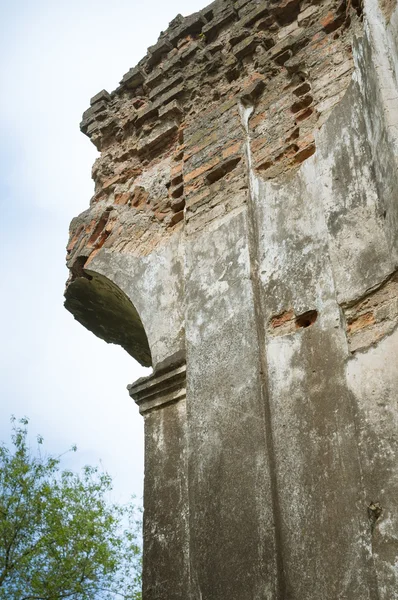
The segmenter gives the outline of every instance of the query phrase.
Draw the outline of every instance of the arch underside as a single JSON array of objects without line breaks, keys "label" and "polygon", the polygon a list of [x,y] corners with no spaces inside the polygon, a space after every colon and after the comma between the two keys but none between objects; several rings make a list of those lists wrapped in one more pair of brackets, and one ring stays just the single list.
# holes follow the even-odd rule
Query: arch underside
[{"label": "arch underside", "polygon": [[125,293],[109,279],[95,272],[85,270],[85,276],[77,277],[68,284],[65,294],[65,308],[73,314],[74,318],[98,337],[109,343],[117,344],[121,346],[135,359],[143,366],[148,367],[152,366],[152,358],[146,333],[138,313],[134,306]]}]

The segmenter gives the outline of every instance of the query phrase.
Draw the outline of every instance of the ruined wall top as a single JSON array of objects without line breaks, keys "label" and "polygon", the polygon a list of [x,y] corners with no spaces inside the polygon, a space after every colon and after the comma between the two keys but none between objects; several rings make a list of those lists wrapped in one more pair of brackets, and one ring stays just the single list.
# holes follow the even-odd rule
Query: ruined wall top
[{"label": "ruined wall top", "polygon": [[352,73],[351,41],[361,15],[361,1],[285,0],[281,1],[217,0],[201,11],[185,18],[178,15],[143,59],[123,77],[119,87],[110,94],[104,90],[92,98],[90,107],[84,114],[81,127],[102,154],[94,166],[95,194],[91,202],[95,228],[83,228],[81,220],[73,222],[73,234],[68,249],[71,259],[85,245],[85,255],[102,246],[143,255],[148,253],[178,227],[185,218],[188,232],[200,228],[221,212],[211,204],[214,186],[220,186],[225,176],[229,182],[229,190],[236,191],[231,180],[236,178],[239,191],[242,177],[242,142],[236,116],[239,102],[257,104],[256,114],[252,117],[254,166],[264,179],[274,178],[295,169],[315,151],[313,131],[322,124],[345,92]]}]

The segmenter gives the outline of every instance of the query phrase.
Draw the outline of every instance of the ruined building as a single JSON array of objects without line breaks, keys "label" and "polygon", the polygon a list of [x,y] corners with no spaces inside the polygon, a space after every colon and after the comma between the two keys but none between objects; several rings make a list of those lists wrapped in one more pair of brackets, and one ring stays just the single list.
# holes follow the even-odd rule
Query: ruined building
[{"label": "ruined building", "polygon": [[398,11],[395,0],[218,0],[187,18],[177,16],[136,67],[126,73],[116,91],[96,94],[80,125],[101,153],[92,170],[96,189],[88,210],[72,221],[68,249],[69,278],[66,290],[66,308],[85,326],[105,341],[120,344],[136,361],[153,368],[153,374],[128,386],[145,420],[144,563],[143,600],[398,600]]}]

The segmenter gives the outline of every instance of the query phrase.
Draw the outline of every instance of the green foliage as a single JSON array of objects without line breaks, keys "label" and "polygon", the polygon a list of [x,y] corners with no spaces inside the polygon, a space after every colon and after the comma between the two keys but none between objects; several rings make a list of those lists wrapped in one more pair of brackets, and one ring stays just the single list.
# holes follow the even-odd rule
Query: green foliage
[{"label": "green foliage", "polygon": [[138,543],[140,522],[135,505],[121,506],[108,503],[107,496],[111,489],[111,477],[88,465],[80,475],[60,468],[60,458],[44,455],[42,451],[43,438],[37,437],[38,451],[32,454],[27,442],[27,418],[17,421],[12,418],[12,451],[4,444],[0,444],[0,600],[115,600],[141,600],[141,551]]}]

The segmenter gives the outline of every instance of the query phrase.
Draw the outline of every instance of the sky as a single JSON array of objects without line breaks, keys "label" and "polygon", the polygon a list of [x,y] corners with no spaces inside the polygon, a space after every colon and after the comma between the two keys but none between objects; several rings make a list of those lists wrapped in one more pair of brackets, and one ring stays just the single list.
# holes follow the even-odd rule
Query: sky
[{"label": "sky", "polygon": [[143,420],[126,389],[127,384],[151,371],[139,366],[122,348],[107,344],[83,328],[63,307],[63,292],[66,279],[65,252],[70,220],[88,207],[93,191],[91,167],[97,155],[95,147],[79,130],[79,123],[91,97],[104,88],[110,91],[116,88],[123,75],[145,55],[147,47],[156,43],[159,34],[178,13],[187,15],[204,7],[205,0],[148,0],[144,2],[121,0],[0,0],[0,278],[1,283],[0,306],[2,337],[0,349],[0,441],[8,441],[10,436],[10,415],[29,417],[29,433],[43,435],[47,452],[58,455],[77,443],[78,453],[65,455],[63,466],[78,469],[85,464],[99,465],[114,478],[113,500],[127,503],[133,493],[140,502],[142,495],[144,460]]}]

